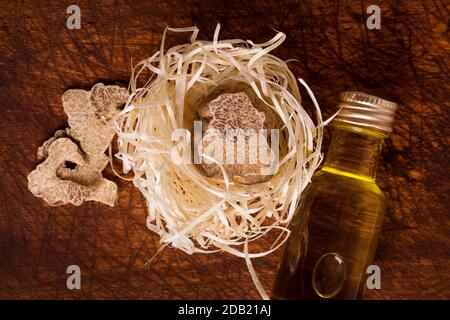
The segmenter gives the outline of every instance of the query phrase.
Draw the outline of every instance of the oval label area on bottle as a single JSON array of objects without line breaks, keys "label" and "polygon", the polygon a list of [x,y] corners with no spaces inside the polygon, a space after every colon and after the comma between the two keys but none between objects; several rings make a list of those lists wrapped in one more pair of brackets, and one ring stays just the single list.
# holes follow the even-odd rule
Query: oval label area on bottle
[{"label": "oval label area on bottle", "polygon": [[320,297],[325,298],[331,298],[337,295],[343,287],[346,279],[346,268],[344,260],[339,254],[335,253],[326,253],[319,258],[313,270],[312,281],[312,285],[315,291]]}]

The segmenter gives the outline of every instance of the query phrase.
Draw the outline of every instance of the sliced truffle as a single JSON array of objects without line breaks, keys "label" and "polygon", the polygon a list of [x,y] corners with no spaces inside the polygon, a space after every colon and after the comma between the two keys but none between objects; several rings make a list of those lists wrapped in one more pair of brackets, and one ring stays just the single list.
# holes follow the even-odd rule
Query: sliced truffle
[{"label": "sliced truffle", "polygon": [[81,205],[85,201],[92,200],[104,203],[113,206],[117,195],[117,187],[115,183],[104,178],[101,173],[108,161],[108,157],[105,154],[92,156],[83,154],[75,142],[66,137],[54,137],[44,143],[40,150],[45,159],[42,163],[37,166],[28,176],[28,185],[29,189],[35,196],[43,198],[49,205],[58,205],[70,203],[77,206]]},{"label": "sliced truffle", "polygon": [[[69,128],[64,129],[66,130],[57,130],[53,137],[52,137],[46,141],[38,148],[37,153],[37,158],[40,163],[48,157],[48,150],[51,144],[58,139],[63,138],[67,138],[78,145],[78,142],[68,135],[67,132]],[[108,156],[103,153],[95,155],[86,154],[79,148],[80,152],[82,152],[86,160],[91,167],[95,168],[101,172],[106,166],[109,160]]]},{"label": "sliced truffle", "polygon": [[127,89],[116,86],[105,86],[101,82],[92,87],[91,91],[72,89],[66,91],[62,98],[64,109],[68,117],[69,128],[67,130],[68,135],[74,138],[80,142],[82,150],[89,154],[101,154],[107,149],[115,133],[113,126],[113,119],[120,111],[119,107],[127,101],[129,95]]},{"label": "sliced truffle", "polygon": [[[242,184],[252,184],[266,181],[272,177],[263,170],[270,168],[274,158],[274,154],[265,137],[259,138],[261,130],[273,125],[272,117],[270,124],[266,120],[266,113],[259,111],[252,104],[245,92],[222,94],[197,111],[203,122],[204,135],[199,143],[203,154],[202,167],[206,175],[210,177],[216,176],[221,174],[220,166],[213,162],[209,161],[208,157],[213,158],[223,165],[226,172],[231,179]],[[227,151],[234,150],[232,155],[227,155]],[[266,156],[261,160],[259,154]],[[227,144],[232,146],[227,148]]]},{"label": "sliced truffle", "polygon": [[68,137],[70,138],[66,131],[67,130],[57,130],[54,135],[54,136],[49,139],[43,143],[43,145],[38,148],[37,153],[37,159],[40,163],[41,162],[48,156],[48,149],[51,144],[56,140],[63,137]]}]

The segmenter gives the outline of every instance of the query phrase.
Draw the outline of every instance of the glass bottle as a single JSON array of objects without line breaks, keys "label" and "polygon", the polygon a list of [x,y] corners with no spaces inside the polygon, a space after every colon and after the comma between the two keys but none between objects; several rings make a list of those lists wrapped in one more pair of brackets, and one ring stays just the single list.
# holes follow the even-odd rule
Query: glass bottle
[{"label": "glass bottle", "polygon": [[272,294],[272,299],[355,299],[360,297],[366,288],[367,269],[373,262],[382,223],[386,208],[386,198],[375,182],[377,160],[384,140],[392,130],[392,124],[397,104],[360,92],[342,92],[341,96],[340,111],[332,123],[333,135],[329,150],[322,169],[314,174],[311,184],[306,188],[301,198],[296,212],[289,226],[291,234],[285,248],[282,260],[280,264]]}]

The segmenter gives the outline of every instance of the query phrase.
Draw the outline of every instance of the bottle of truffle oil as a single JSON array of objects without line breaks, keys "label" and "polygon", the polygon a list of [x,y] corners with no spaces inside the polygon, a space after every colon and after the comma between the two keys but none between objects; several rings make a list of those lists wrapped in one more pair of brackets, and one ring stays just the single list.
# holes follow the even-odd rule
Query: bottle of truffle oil
[{"label": "bottle of truffle oil", "polygon": [[386,198],[375,182],[377,159],[380,153],[383,141],[392,130],[392,124],[397,104],[359,92],[343,92],[341,96],[341,110],[332,123],[333,135],[329,150],[322,169],[314,175],[311,183],[305,190],[300,200],[297,210],[289,227],[291,231],[278,272],[272,295],[272,299],[358,299],[366,289],[367,268],[372,264],[386,207]]}]

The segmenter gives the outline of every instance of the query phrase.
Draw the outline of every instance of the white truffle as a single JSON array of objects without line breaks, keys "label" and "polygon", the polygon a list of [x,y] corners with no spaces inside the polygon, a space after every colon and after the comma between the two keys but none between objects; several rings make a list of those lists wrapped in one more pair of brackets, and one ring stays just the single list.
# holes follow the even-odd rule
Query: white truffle
[{"label": "white truffle", "polygon": [[[251,184],[263,182],[270,179],[271,175],[265,173],[264,169],[269,169],[273,161],[274,155],[265,137],[259,138],[260,130],[273,125],[273,117],[268,118],[272,121],[267,125],[265,112],[260,111],[254,107],[246,93],[240,92],[236,93],[223,93],[197,111],[203,122],[204,135],[199,143],[203,154],[202,163],[202,168],[208,177],[213,177],[221,175],[220,166],[216,163],[209,161],[209,157],[216,159],[224,168],[229,177],[234,181],[244,184]],[[233,145],[228,150],[233,152],[233,156],[227,154],[227,144]],[[264,159],[260,159],[260,154],[265,155]]]},{"label": "white truffle", "polygon": [[47,156],[43,162],[36,167],[28,176],[28,188],[36,197],[40,197],[50,205],[58,205],[70,203],[77,206],[81,205],[85,201],[92,200],[104,203],[113,206],[117,195],[117,187],[115,183],[104,178],[101,173],[108,161],[107,155],[93,156],[84,156],[78,147],[76,143],[65,137],[56,139],[47,146]]}]

